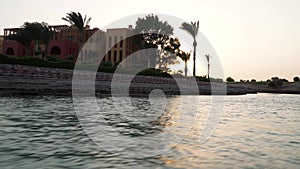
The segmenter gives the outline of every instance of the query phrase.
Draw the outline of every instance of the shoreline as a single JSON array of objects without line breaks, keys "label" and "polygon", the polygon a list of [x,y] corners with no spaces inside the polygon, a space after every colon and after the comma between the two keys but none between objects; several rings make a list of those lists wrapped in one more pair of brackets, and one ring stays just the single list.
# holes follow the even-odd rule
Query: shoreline
[{"label": "shoreline", "polygon": [[[31,96],[47,95],[54,96],[72,96],[72,88],[73,70],[67,69],[37,67],[18,65],[0,64],[0,96],[22,96],[26,95]],[[212,85],[214,89],[213,95],[224,95],[224,93],[223,89],[225,85],[227,91],[225,95],[239,95],[262,93],[271,93],[294,94],[300,94],[300,84],[296,85],[292,88],[284,85],[281,89],[274,89],[270,88],[266,85],[258,84],[241,84],[243,83],[235,84],[222,84],[206,82],[197,82],[199,93],[193,92],[191,85],[194,84],[187,79],[182,79],[182,84],[184,84],[184,91],[185,95],[211,95],[212,91],[211,92]],[[152,90],[157,89],[164,91],[167,96],[180,95],[181,93],[177,84],[173,78],[142,76],[138,75],[133,78],[129,87],[129,96],[138,97],[148,96]],[[103,97],[111,95],[111,81],[113,77],[113,73],[108,73],[98,72],[96,76],[95,85],[95,91],[94,95],[98,97]],[[124,74],[117,79],[121,86],[118,94],[122,95],[126,92],[122,86],[125,79],[121,77],[132,76]]]}]

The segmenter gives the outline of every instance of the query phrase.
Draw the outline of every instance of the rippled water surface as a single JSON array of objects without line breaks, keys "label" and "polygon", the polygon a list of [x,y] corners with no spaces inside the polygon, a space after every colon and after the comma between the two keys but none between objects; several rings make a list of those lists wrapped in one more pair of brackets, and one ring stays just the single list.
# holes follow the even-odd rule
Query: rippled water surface
[{"label": "rippled water surface", "polygon": [[[88,113],[81,114],[79,119],[74,109],[72,98],[44,97],[0,97],[0,168],[82,168],[86,169],[93,168],[300,168],[300,95],[257,94],[256,95],[234,96],[226,96],[224,109],[215,131],[208,141],[203,144],[199,143],[200,134],[203,128],[213,101],[211,96],[185,96],[181,98],[188,102],[183,104],[178,97],[167,98],[164,111],[152,106],[148,99],[144,98],[121,99],[116,110],[112,98],[100,98],[96,100],[100,108],[99,116],[92,116]],[[85,107],[92,107],[86,102],[82,101],[82,111],[88,112]],[[146,156],[155,150],[166,150],[153,156]],[[110,143],[116,146],[110,147],[104,147]],[[196,110],[193,105],[197,105]]]}]

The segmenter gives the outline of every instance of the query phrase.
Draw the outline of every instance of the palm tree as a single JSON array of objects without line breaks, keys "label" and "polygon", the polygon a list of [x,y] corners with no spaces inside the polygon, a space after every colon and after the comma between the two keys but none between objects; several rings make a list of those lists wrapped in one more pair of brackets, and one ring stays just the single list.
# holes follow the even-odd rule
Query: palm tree
[{"label": "palm tree", "polygon": [[210,66],[210,55],[208,54],[204,56],[206,57],[208,64],[208,78],[209,80],[209,76]]},{"label": "palm tree", "polygon": [[45,46],[45,50],[42,56],[44,59],[45,54],[47,57],[48,53],[48,46],[51,39],[51,37],[53,33],[49,27],[47,23],[42,22],[42,29],[41,40]]},{"label": "palm tree", "polygon": [[179,51],[178,57],[179,56],[185,63],[185,77],[187,77],[187,62],[190,58],[190,53],[182,52],[184,51]]},{"label": "palm tree", "polygon": [[193,38],[194,41],[193,44],[194,49],[193,54],[193,75],[195,78],[196,72],[196,49],[197,45],[196,38],[198,34],[199,26],[199,21],[195,22],[191,22],[190,24],[186,22],[182,23],[182,24],[180,28],[184,30],[190,34]]},{"label": "palm tree", "polygon": [[86,26],[87,25],[88,25],[91,19],[91,17],[87,19],[87,18],[86,14],[83,19],[82,15],[78,12],[78,13],[72,11],[72,12],[69,13],[68,12],[66,17],[62,17],[62,19],[68,22],[72,25],[74,25],[78,28],[80,37],[79,36],[79,41],[82,42],[83,42],[83,31]]}]

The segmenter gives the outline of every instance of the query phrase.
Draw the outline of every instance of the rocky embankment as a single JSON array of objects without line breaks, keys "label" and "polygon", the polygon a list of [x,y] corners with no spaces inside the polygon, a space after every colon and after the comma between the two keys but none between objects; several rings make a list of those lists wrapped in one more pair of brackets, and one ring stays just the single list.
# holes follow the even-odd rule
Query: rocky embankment
[{"label": "rocky embankment", "polygon": [[[199,94],[203,95],[218,94],[225,94],[236,95],[252,93],[256,93],[256,91],[249,87],[245,87],[236,85],[227,86],[222,83],[197,82],[198,91],[195,93],[195,81],[188,79],[179,79],[167,78],[143,76],[120,75],[116,76],[111,73],[106,73],[98,72],[95,81],[95,92],[97,96],[111,95],[111,80],[114,78],[113,82],[116,87],[117,94],[126,94],[126,86],[128,83],[128,79],[133,78],[130,80],[129,91],[129,95],[148,95],[152,90],[157,89],[164,91],[167,95],[190,94]],[[44,95],[67,96],[72,96],[73,70],[49,68],[25,66],[21,65],[14,65],[0,64],[0,96],[25,95]],[[84,83],[87,78],[83,71],[80,81]],[[83,85],[83,91],[86,86]]]}]

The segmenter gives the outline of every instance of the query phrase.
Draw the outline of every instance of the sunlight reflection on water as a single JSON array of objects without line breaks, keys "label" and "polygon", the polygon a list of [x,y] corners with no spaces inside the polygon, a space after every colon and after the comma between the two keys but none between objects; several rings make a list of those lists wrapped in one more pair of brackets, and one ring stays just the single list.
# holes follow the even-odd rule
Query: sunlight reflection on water
[{"label": "sunlight reflection on water", "polygon": [[[294,95],[257,94],[259,95],[233,96],[227,96],[224,113],[217,129],[210,139],[204,144],[199,144],[199,133],[203,127],[203,123],[206,119],[207,109],[211,103],[211,96],[199,96],[199,103],[193,103],[194,99],[187,97],[191,104],[199,104],[199,112],[196,123],[185,122],[177,125],[192,125],[193,129],[184,139],[171,150],[155,157],[143,158],[126,158],[118,153],[113,153],[101,150],[85,133],[74,112],[71,98],[45,97],[25,97],[21,98],[7,97],[0,98],[0,168],[93,168],[97,167],[104,168],[158,168],[246,168],[300,168],[300,129],[300,95]],[[110,114],[109,103],[104,109],[105,115],[109,116],[109,123],[120,133],[132,137],[139,137],[166,132],[166,126],[175,124],[174,119],[179,118],[180,114],[167,114],[155,123],[138,123],[133,120],[138,116],[126,117],[127,121]],[[140,98],[136,100],[136,107],[147,110],[149,105],[146,98]],[[174,144],[173,140],[169,138],[166,142],[154,144],[148,144],[147,148],[152,149],[169,144]],[[176,98],[167,98],[170,103],[169,109],[176,110]],[[174,138],[182,134],[173,129],[171,134]],[[135,146],[131,151],[137,151],[146,147]],[[109,98],[100,98],[99,102],[109,102]],[[148,115],[150,119],[156,116]]]}]

